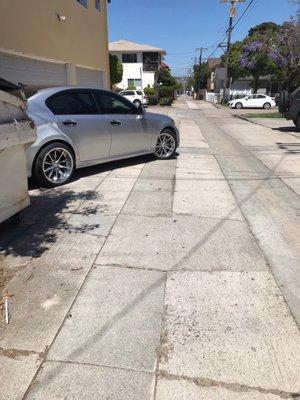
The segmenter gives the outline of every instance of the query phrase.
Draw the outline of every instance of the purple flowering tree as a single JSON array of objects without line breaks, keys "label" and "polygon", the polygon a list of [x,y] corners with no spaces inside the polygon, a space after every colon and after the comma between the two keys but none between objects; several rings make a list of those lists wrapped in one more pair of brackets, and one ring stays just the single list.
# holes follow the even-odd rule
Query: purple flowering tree
[{"label": "purple flowering tree", "polygon": [[276,76],[285,88],[289,89],[300,86],[300,23],[299,20],[286,23],[283,24],[276,36],[276,39],[269,50],[269,57],[277,66]]},{"label": "purple flowering tree", "polygon": [[297,16],[295,21],[287,22],[280,26],[271,22],[265,22],[250,29],[247,37],[242,41],[233,43],[230,49],[229,58],[229,76],[234,80],[247,76],[253,76],[253,91],[257,92],[259,80],[262,76],[270,76],[272,80],[289,89],[300,85],[300,15]]},{"label": "purple flowering tree", "polygon": [[277,69],[277,65],[274,60],[270,56],[270,52],[272,48],[273,35],[263,34],[259,33],[255,33],[245,38],[244,43],[239,61],[241,68],[243,68],[246,74],[253,76],[253,90],[256,94],[259,85],[259,81],[260,77],[276,73]]}]

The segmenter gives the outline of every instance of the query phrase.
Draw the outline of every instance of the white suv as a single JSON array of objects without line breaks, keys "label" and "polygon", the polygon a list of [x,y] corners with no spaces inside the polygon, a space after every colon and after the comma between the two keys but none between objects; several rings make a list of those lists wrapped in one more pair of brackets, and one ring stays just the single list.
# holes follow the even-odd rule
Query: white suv
[{"label": "white suv", "polygon": [[253,94],[241,99],[231,100],[228,104],[230,108],[235,108],[239,109],[246,108],[258,108],[269,109],[276,106],[276,103],[274,99],[268,96],[260,94]]},{"label": "white suv", "polygon": [[139,90],[123,90],[125,91],[121,91],[119,94],[131,101],[136,107],[142,106],[145,102],[145,97],[143,92]]}]

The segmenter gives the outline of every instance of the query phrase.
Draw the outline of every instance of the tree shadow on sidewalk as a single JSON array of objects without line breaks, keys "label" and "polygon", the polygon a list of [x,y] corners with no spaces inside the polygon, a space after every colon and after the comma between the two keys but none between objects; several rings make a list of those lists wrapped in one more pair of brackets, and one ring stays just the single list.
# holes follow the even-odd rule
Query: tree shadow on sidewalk
[{"label": "tree shadow on sidewalk", "polygon": [[[20,213],[20,218],[17,222],[13,219],[8,220],[0,225],[0,264],[4,257],[10,255],[36,258],[41,256],[57,239],[61,231],[71,231],[84,233],[91,231],[96,228],[99,224],[86,224],[75,227],[69,224],[68,220],[72,212],[80,213],[81,211],[77,209],[84,201],[96,199],[100,196],[93,191],[77,192],[71,190],[65,191],[53,190],[50,189],[38,191],[40,193],[31,195],[31,205]],[[97,206],[90,209],[86,208],[82,211],[84,215],[97,213]]]}]

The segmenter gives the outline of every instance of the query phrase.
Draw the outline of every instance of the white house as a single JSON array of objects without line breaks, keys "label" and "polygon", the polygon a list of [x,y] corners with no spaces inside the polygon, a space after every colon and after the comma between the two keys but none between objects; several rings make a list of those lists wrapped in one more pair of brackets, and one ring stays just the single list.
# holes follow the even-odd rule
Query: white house
[{"label": "white house", "polygon": [[113,55],[117,55],[123,66],[123,81],[116,86],[126,90],[130,86],[134,86],[138,89],[144,88],[148,85],[153,86],[155,79],[155,72],[160,68],[163,57],[166,53],[165,50],[148,45],[140,44],[124,40],[112,42],[109,45],[109,52]]}]

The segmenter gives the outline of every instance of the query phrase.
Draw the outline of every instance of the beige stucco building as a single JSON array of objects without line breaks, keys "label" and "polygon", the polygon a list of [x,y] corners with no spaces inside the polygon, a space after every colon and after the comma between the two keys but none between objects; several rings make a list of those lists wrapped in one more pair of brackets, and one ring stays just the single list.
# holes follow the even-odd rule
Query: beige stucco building
[{"label": "beige stucco building", "polygon": [[15,83],[25,84],[30,89],[53,86],[70,85],[85,85],[109,88],[109,62],[107,24],[107,0],[0,0],[0,77]]}]

